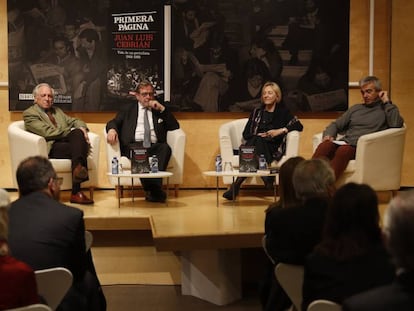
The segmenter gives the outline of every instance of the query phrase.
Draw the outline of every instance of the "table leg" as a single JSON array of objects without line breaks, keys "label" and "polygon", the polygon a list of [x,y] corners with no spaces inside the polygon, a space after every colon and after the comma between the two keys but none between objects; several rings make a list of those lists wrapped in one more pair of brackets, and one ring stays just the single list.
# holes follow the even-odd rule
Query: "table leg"
[{"label": "table leg", "polygon": [[168,206],[168,202],[169,190],[169,177],[167,176],[166,191],[166,206]]},{"label": "table leg", "polygon": [[121,197],[120,188],[121,190],[120,185],[120,177],[117,177],[118,183],[118,190],[117,188],[118,194],[117,192],[118,200],[118,208],[120,208],[120,203]]},{"label": "table leg", "polygon": [[132,202],[134,202],[134,185],[133,178],[131,178],[131,184],[132,190],[131,188],[132,194]]},{"label": "table leg", "polygon": [[276,202],[277,191],[277,187],[276,178],[275,179],[273,182],[274,196],[274,202]]},{"label": "table leg", "polygon": [[232,176],[232,186],[231,184],[232,188],[232,194],[233,198],[232,202],[233,200],[233,206],[235,203],[235,198],[236,200],[235,195],[235,191],[234,180],[234,176]]},{"label": "table leg", "polygon": [[216,207],[219,207],[219,178],[220,177],[216,176]]}]

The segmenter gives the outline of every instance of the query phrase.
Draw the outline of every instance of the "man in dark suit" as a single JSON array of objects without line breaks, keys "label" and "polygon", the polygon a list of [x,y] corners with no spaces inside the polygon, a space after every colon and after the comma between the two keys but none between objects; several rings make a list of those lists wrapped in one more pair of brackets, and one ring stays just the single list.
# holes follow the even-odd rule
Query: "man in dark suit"
[{"label": "man in dark suit", "polygon": [[82,210],[59,203],[61,179],[57,176],[50,161],[44,157],[34,156],[24,160],[19,164],[16,174],[19,189],[20,197],[12,203],[9,213],[9,247],[14,257],[28,264],[35,270],[57,267],[65,267],[71,271],[74,279],[72,287],[57,310],[92,310],[101,311],[106,309],[106,303],[94,267],[90,251],[85,252],[85,229]]},{"label": "man in dark suit", "polygon": [[[331,197],[335,189],[334,185],[335,181],[334,172],[327,161],[320,159],[304,160],[295,168],[292,180],[297,197],[302,203],[297,206],[289,207],[275,208],[268,212],[267,218],[268,230],[266,237],[266,248],[276,265],[280,262],[299,265],[303,265],[306,257],[320,240],[326,212]],[[266,298],[264,310],[284,310],[290,307],[291,302],[275,278]],[[272,278],[274,275],[272,269]]]},{"label": "man in dark suit", "polygon": [[[171,149],[166,140],[168,131],[174,130],[179,128],[179,124],[175,117],[167,108],[154,98],[154,88],[150,82],[144,80],[138,84],[135,92],[130,93],[136,97],[138,102],[133,104],[125,109],[118,112],[114,119],[110,120],[106,125],[107,137],[107,142],[114,145],[119,139],[122,156],[130,158],[130,150],[132,145],[141,145],[148,148],[148,155],[156,155],[159,163],[159,170],[163,171],[167,169],[168,162],[171,156]],[[162,179],[158,178],[150,179],[141,179],[142,186],[146,192],[146,200],[153,202],[164,202],[166,198],[166,194],[162,189]],[[145,114],[148,115],[150,131],[150,143],[148,147],[144,145],[145,132],[144,119]]]},{"label": "man in dark suit", "polygon": [[414,191],[401,192],[397,197],[392,199],[385,213],[383,230],[386,244],[392,256],[397,268],[397,273],[393,284],[383,286],[358,294],[347,299],[343,303],[343,311],[392,311],[396,310],[401,311],[410,311],[414,310],[414,214]]}]

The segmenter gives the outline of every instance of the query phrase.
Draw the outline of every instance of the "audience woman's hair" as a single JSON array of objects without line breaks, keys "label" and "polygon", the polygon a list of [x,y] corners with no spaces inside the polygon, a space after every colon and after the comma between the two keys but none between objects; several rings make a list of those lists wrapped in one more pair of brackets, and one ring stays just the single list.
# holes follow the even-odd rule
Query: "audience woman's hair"
[{"label": "audience woman's hair", "polygon": [[[10,198],[8,192],[5,190],[0,188],[0,242],[5,241],[7,241],[8,237],[8,210],[10,206]],[[7,254],[7,249],[0,247],[0,256],[3,256]]]},{"label": "audience woman's hair", "polygon": [[297,198],[292,179],[293,179],[293,175],[294,171],[298,164],[306,160],[300,156],[290,158],[284,162],[280,168],[279,173],[279,186],[278,184],[279,199],[278,201],[269,205],[267,211],[275,207],[290,207],[298,205],[300,202]]},{"label": "audience woman's hair", "polygon": [[49,183],[51,179],[56,178],[56,174],[54,169],[51,163],[47,158],[39,156],[33,156],[25,159],[20,163],[18,167],[16,172],[16,176],[19,188],[20,195],[25,195],[37,191],[43,190],[47,188]]},{"label": "audience woman's hair", "polygon": [[346,260],[363,254],[372,247],[379,246],[382,242],[382,236],[379,221],[378,199],[374,190],[369,186],[365,184],[348,183],[344,185],[336,191],[332,199],[330,207],[328,208],[321,242],[315,247],[315,251],[338,260]]},{"label": "audience woman's hair", "polygon": [[384,214],[384,226],[383,230],[386,237],[386,243],[389,250],[397,267],[409,271],[414,271],[414,190],[402,192],[391,200],[389,205]]},{"label": "audience woman's hair", "polygon": [[293,183],[297,198],[303,201],[304,200],[314,197],[329,197],[334,190],[335,178],[334,171],[326,160],[322,159],[309,159],[311,160],[306,160],[300,163],[296,168],[293,175]]}]

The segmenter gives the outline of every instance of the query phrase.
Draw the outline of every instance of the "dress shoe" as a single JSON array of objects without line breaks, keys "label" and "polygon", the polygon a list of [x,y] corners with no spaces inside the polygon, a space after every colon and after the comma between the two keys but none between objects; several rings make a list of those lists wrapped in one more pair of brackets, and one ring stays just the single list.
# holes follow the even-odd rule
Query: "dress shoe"
[{"label": "dress shoe", "polygon": [[94,202],[94,201],[90,199],[81,191],[77,192],[79,193],[73,194],[71,195],[70,200],[71,203],[84,204],[93,204]]},{"label": "dress shoe", "polygon": [[80,183],[85,181],[88,180],[88,169],[80,164],[78,164],[73,171],[72,181],[75,183]]},{"label": "dress shoe", "polygon": [[160,190],[158,191],[147,191],[145,197],[146,201],[153,202],[159,202],[164,203],[166,200],[166,194],[164,191]]}]

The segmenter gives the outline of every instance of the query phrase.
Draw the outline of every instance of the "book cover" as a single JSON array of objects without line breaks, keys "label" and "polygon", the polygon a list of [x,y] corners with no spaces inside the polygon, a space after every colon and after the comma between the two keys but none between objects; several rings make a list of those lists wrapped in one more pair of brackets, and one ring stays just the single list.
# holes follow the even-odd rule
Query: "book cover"
[{"label": "book cover", "polygon": [[131,154],[131,173],[134,174],[148,173],[150,172],[150,168],[148,156],[147,149],[143,147],[135,147],[130,150]]},{"label": "book cover", "polygon": [[255,150],[255,146],[245,146],[241,145],[239,149],[239,172],[256,172],[258,168],[258,161]]}]

